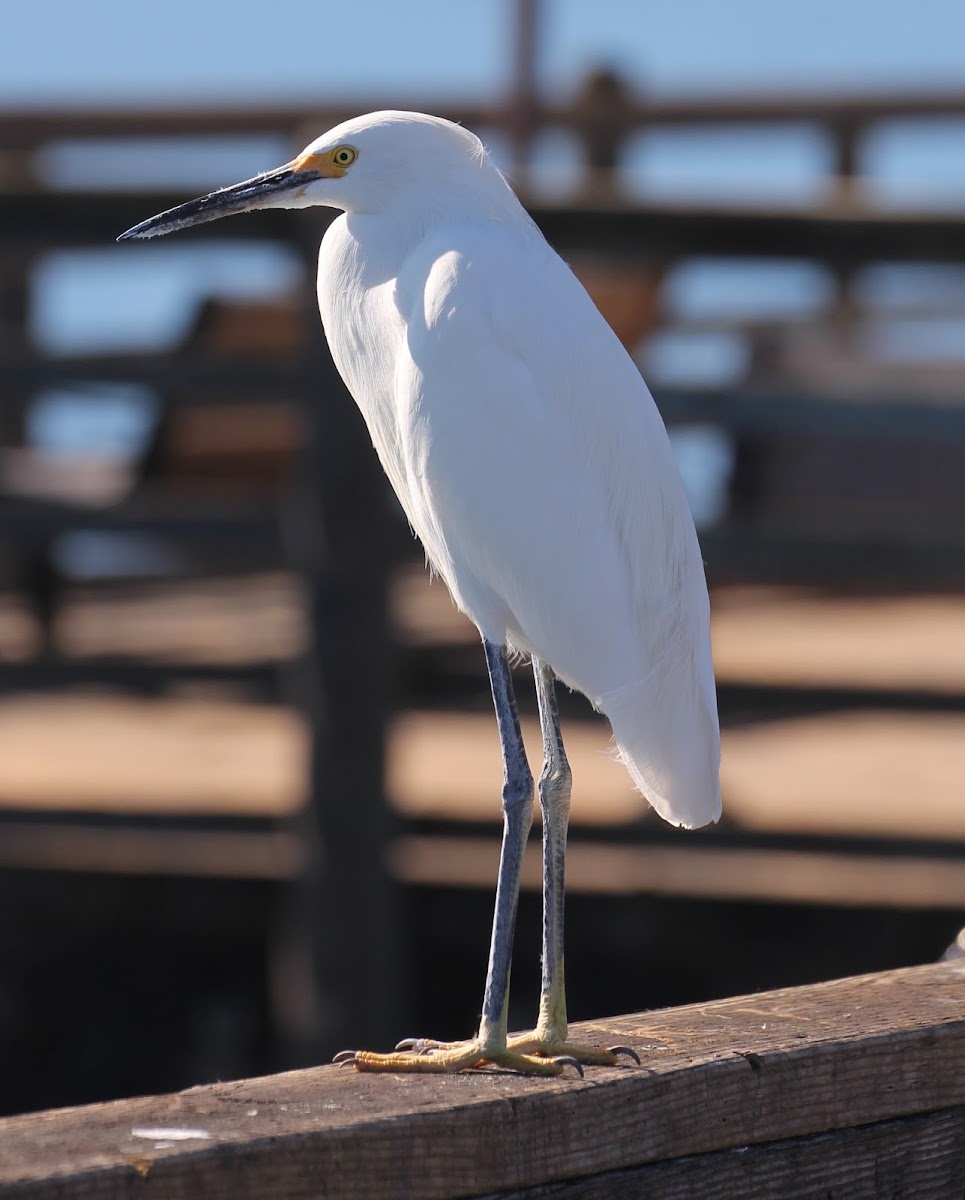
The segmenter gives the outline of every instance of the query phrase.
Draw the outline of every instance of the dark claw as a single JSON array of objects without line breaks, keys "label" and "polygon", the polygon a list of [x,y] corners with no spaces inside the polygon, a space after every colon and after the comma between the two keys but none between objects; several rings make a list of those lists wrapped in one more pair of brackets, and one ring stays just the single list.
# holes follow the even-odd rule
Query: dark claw
[{"label": "dark claw", "polygon": [[575,1069],[581,1078],[585,1078],[585,1074],[583,1066],[577,1059],[570,1056],[558,1056],[551,1060],[554,1064],[562,1067],[571,1066]]},{"label": "dark claw", "polygon": [[351,1064],[355,1062],[357,1052],[353,1050],[344,1050],[336,1054],[333,1058],[332,1062],[342,1065]]},{"label": "dark claw", "polygon": [[607,1048],[607,1052],[617,1057],[622,1054],[627,1056],[635,1062],[638,1066],[642,1065],[640,1056],[632,1047],[622,1046],[612,1046]]},{"label": "dark claw", "polygon": [[404,1051],[408,1050],[420,1055],[425,1055],[437,1048],[436,1043],[428,1039],[420,1038],[405,1038],[396,1044],[395,1051]]}]

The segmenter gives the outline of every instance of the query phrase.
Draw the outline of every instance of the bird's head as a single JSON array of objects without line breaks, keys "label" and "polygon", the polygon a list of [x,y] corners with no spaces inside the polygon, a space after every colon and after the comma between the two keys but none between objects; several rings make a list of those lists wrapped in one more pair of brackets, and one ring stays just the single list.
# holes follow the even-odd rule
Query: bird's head
[{"label": "bird's head", "polygon": [[420,199],[431,205],[433,198],[458,192],[495,195],[510,192],[476,136],[449,121],[419,113],[384,111],[349,120],[319,137],[287,164],[153,216],[123,233],[118,240],[154,237],[230,215],[263,208],[300,208],[319,204],[352,212],[378,212]]}]

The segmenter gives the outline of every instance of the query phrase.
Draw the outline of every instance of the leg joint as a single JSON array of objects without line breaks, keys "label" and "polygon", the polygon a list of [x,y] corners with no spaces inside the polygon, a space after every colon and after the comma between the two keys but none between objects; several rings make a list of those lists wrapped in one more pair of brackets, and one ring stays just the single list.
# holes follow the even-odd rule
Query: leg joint
[{"label": "leg joint", "polygon": [[545,788],[557,790],[571,786],[572,780],[572,771],[566,759],[553,761],[548,759],[544,763],[539,782],[541,789]]},{"label": "leg joint", "polygon": [[540,777],[539,784],[539,796],[541,808],[545,809],[550,805],[566,805],[567,809],[572,785],[572,772],[565,759],[561,761],[545,761]]},{"label": "leg joint", "polygon": [[533,797],[533,778],[527,767],[505,779],[502,791],[502,807],[508,813],[532,805]]}]

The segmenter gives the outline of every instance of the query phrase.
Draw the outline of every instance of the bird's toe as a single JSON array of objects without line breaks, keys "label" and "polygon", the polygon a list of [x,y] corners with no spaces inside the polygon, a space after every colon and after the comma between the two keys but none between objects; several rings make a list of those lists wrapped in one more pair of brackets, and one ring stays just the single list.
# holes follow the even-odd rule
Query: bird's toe
[{"label": "bird's toe", "polygon": [[638,1066],[643,1065],[640,1056],[636,1050],[628,1046],[619,1045],[608,1047],[606,1052],[616,1058],[623,1054],[633,1061]]},{"label": "bird's toe", "polygon": [[440,1042],[434,1039],[418,1037],[407,1037],[399,1041],[395,1046],[395,1052],[408,1051],[423,1055],[439,1049],[452,1048],[453,1044]]}]

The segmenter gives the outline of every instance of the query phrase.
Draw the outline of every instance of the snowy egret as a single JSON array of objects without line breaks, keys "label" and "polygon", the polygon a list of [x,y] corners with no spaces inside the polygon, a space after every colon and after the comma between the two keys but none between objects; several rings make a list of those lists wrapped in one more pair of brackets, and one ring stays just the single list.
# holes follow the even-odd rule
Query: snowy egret
[{"label": "snowy egret", "polygon": [[[661,419],[638,371],[571,272],[543,238],[477,137],[455,124],[424,114],[388,111],[355,118],[330,130],[285,166],[151,217],[121,236],[143,239],[251,209],[321,205],[343,210],[321,240],[318,277],[318,306],[336,366],[363,414],[377,453],[432,567],[482,635],[503,755],[503,834],[488,971],[478,1035],[463,1044],[409,1038],[388,1055],[349,1051],[340,1057],[366,1070],[452,1071],[489,1062],[536,1074],[558,1074],[567,1063],[614,1063],[623,1048],[598,1051],[568,1042],[563,967],[564,858],[571,788],[554,691],[554,676],[585,695],[610,721],[619,755],[642,794],[665,820],[691,828],[719,818],[719,728],[709,638],[708,596],[695,530]],[[532,658],[545,756],[537,789],[543,817],[543,938],[541,1003],[534,1032],[507,1038],[507,1000],[521,861],[533,814],[533,781],[521,738],[508,660],[515,651]]]}]

